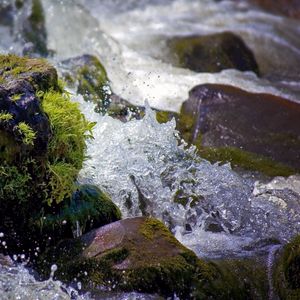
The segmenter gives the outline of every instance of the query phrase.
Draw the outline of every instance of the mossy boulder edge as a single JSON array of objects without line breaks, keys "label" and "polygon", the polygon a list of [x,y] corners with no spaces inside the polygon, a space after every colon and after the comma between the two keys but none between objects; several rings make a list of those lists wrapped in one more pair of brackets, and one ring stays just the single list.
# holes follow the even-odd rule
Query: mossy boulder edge
[{"label": "mossy boulder edge", "polygon": [[71,195],[76,188],[74,182],[84,160],[85,143],[86,139],[91,137],[92,123],[88,122],[80,111],[77,104],[70,101],[69,94],[63,91],[59,83],[56,70],[43,59],[32,59],[10,55],[0,55],[0,175],[0,206],[1,219],[0,230],[12,239],[8,243],[9,251],[14,251],[15,247],[22,248],[22,242],[33,247],[38,239],[36,236],[43,221],[43,216],[48,210],[52,210]]}]

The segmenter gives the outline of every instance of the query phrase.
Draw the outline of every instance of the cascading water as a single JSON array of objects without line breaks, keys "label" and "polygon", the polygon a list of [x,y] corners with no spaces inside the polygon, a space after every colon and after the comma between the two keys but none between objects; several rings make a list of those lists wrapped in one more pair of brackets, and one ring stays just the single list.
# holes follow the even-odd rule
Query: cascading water
[{"label": "cascading water", "polygon": [[[99,58],[107,70],[113,92],[140,106],[147,100],[151,107],[173,111],[178,111],[182,102],[187,99],[188,91],[196,85],[203,83],[220,83],[234,85],[252,92],[267,92],[294,100],[300,97],[299,73],[300,59],[300,25],[294,21],[249,8],[247,3],[181,0],[158,1],[150,0],[141,1],[43,0],[42,4],[46,13],[46,25],[49,49],[53,50],[52,61],[61,72],[60,60],[84,54],[93,54]],[[145,118],[124,123],[107,116],[101,116],[93,111],[92,104],[84,102],[80,96],[74,96],[74,101],[80,102],[82,110],[91,121],[97,122],[94,132],[94,140],[89,143],[87,152],[88,158],[78,181],[97,185],[109,194],[122,211],[124,217],[144,215],[151,215],[164,221],[182,243],[194,250],[200,257],[217,258],[228,256],[250,256],[259,251],[269,252],[270,270],[274,252],[279,246],[275,243],[285,242],[300,231],[300,218],[297,213],[300,209],[300,177],[276,178],[269,182],[259,181],[253,176],[240,175],[234,172],[229,165],[213,165],[198,156],[194,148],[186,149],[185,142],[179,140],[174,121],[163,124],[156,123],[154,112],[147,106]],[[261,69],[262,77],[257,77],[254,73],[228,70],[213,74],[199,73],[175,67],[169,63],[166,41],[173,36],[214,33],[227,30],[240,34],[253,51]],[[0,267],[0,291],[9,298],[12,293],[18,293],[17,286],[20,281],[28,299],[67,299],[71,296],[61,290],[61,285],[51,279],[46,282],[37,282],[23,266]],[[16,32],[11,32],[6,26],[0,26],[0,52],[23,52]],[[125,294],[117,299],[144,299],[138,296]],[[13,22],[17,25],[23,16],[15,15]],[[270,300],[274,293],[270,286]],[[44,298],[44,290],[50,293]],[[76,234],[80,235],[79,227]]]}]

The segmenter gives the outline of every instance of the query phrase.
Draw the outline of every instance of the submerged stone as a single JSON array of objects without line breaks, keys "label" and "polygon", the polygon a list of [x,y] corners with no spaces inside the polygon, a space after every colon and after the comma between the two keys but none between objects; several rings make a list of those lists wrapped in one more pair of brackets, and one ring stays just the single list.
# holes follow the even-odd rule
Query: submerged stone
[{"label": "submerged stone", "polygon": [[187,142],[196,144],[200,150],[200,154],[212,161],[230,161],[234,164],[251,169],[257,169],[269,175],[289,175],[300,169],[300,105],[289,100],[267,94],[253,94],[231,86],[211,84],[198,85],[190,91],[188,100],[183,103],[178,122],[178,128],[184,138]]},{"label": "submerged stone", "polygon": [[240,37],[230,32],[225,32],[203,36],[176,37],[169,41],[168,46],[175,56],[175,64],[181,67],[185,67],[197,72],[208,72],[212,73],[219,72],[225,69],[236,69],[242,71],[252,71],[259,75],[259,70],[254,56],[252,52]]}]

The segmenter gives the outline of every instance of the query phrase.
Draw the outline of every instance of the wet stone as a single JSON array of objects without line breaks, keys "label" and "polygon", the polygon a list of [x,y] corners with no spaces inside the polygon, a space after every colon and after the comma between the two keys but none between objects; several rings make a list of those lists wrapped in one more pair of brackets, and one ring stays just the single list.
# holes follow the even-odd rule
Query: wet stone
[{"label": "wet stone", "polygon": [[300,169],[300,106],[299,104],[280,97],[268,94],[256,94],[247,92],[231,86],[212,84],[206,84],[194,87],[189,94],[189,99],[183,103],[180,116],[182,124],[180,129],[188,143],[200,143],[205,147],[232,147],[264,156],[285,164],[293,168]]},{"label": "wet stone", "polygon": [[173,52],[175,65],[187,68],[197,72],[207,72],[214,73],[219,72],[225,69],[236,69],[242,71],[252,71],[259,75],[259,70],[254,56],[252,52],[240,37],[230,32],[225,32],[203,36],[198,36],[176,37],[170,40],[168,44],[171,52]]}]

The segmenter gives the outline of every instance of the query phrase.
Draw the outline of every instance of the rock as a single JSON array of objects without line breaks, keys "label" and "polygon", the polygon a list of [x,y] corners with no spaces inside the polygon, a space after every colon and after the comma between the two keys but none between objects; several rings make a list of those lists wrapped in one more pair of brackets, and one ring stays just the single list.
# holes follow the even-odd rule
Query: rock
[{"label": "rock", "polygon": [[9,256],[6,256],[1,253],[0,254],[0,271],[2,267],[13,267],[14,263],[13,262]]},{"label": "rock", "polygon": [[249,2],[251,2],[269,12],[286,16],[298,19],[300,18],[300,2],[297,0],[281,0],[277,1],[267,0],[252,0]]},{"label": "rock", "polygon": [[64,70],[62,74],[68,86],[77,89],[77,93],[82,95],[85,101],[91,101],[95,103],[95,111],[118,119],[125,122],[132,118],[140,119],[144,114],[144,108],[133,105],[112,92],[110,87],[110,83],[105,69],[96,56],[86,54],[81,56],[80,56],[63,61],[61,64]]},{"label": "rock", "polygon": [[56,71],[53,67],[42,61],[35,59],[30,60],[23,58],[19,58],[13,55],[6,56],[2,55],[0,59],[0,131],[5,133],[5,138],[0,141],[1,150],[0,155],[4,159],[9,161],[19,159],[24,156],[29,157],[30,155],[41,156],[46,153],[51,133],[50,126],[48,118],[43,111],[36,93],[45,90],[52,88],[57,89],[57,76]]},{"label": "rock", "polygon": [[[253,94],[231,86],[212,84],[195,86],[189,93],[189,99],[183,103],[178,122],[178,128],[184,138],[187,142],[196,144],[200,150],[200,154],[212,161],[230,161],[235,165],[239,165],[245,168],[256,169],[269,175],[289,175],[300,169],[300,105],[289,100],[267,94]],[[273,163],[278,162],[282,164]]]},{"label": "rock", "polygon": [[8,251],[12,252],[36,247],[36,243],[48,238],[43,236],[42,228],[45,214],[56,212],[63,200],[70,198],[75,188],[74,182],[83,162],[86,138],[91,137],[91,130],[94,124],[88,122],[81,113],[77,104],[71,102],[67,95],[59,88],[56,70],[43,60],[18,57],[14,55],[0,55],[0,232],[5,233]]},{"label": "rock", "polygon": [[110,103],[110,98],[111,92],[105,68],[103,66],[97,58],[97,57],[90,55],[86,54],[81,56],[76,57],[63,61],[62,64],[65,70],[63,73],[63,77],[70,86],[75,85],[77,88],[77,93],[81,94],[86,101],[93,101],[96,105],[95,110],[99,112],[105,112]]},{"label": "rock", "polygon": [[82,236],[80,240],[66,241],[60,244],[55,250],[50,263],[54,261],[58,264],[58,278],[70,281],[75,277],[86,286],[92,283],[94,287],[104,285],[114,290],[149,292],[153,292],[168,296],[176,295],[188,300],[191,290],[191,283],[198,268],[204,271],[207,266],[198,264],[195,254],[180,244],[162,223],[154,219],[142,217],[137,217],[116,222],[92,231]]},{"label": "rock", "polygon": [[121,213],[119,209],[105,193],[95,186],[86,184],[78,187],[69,201],[64,201],[60,211],[53,214],[49,214],[45,216],[45,220],[43,226],[43,232],[47,232],[47,235],[58,241],[63,238],[68,238],[77,237],[91,230],[121,219]]},{"label": "rock", "polygon": [[4,3],[0,3],[0,25],[7,26],[12,26],[13,24],[13,7],[10,3],[2,2]]},{"label": "rock", "polygon": [[268,288],[269,290],[267,274],[266,256],[262,255],[257,257],[225,258],[215,259],[209,262],[211,269],[215,269],[214,275],[211,280],[204,283],[202,282],[195,287],[194,299],[240,299],[240,300],[247,299],[268,299]]},{"label": "rock", "polygon": [[203,36],[176,37],[169,41],[168,43],[170,50],[175,55],[174,59],[175,65],[187,68],[197,72],[208,72],[212,73],[219,72],[225,69],[236,69],[242,71],[252,71],[259,75],[259,70],[254,56],[252,52],[240,37],[230,32],[225,32]]},{"label": "rock", "polygon": [[275,287],[280,299],[300,299],[300,236],[297,236],[280,251],[277,260],[273,276],[274,283]]},{"label": "rock", "polygon": [[267,294],[267,284],[265,268],[265,264],[260,258],[238,259],[226,259],[211,261],[206,261],[197,258],[195,254],[180,244],[164,225],[159,221],[152,218],[138,217],[119,221],[99,228],[84,235],[78,239],[62,241],[56,248],[50,249],[40,256],[37,264],[39,271],[48,276],[49,267],[55,262],[58,266],[58,270],[55,274],[58,279],[68,282],[74,280],[82,282],[84,287],[97,290],[99,288],[117,291],[133,291],[159,294],[165,297],[173,297],[175,293],[180,299],[264,299]]},{"label": "rock", "polygon": [[[42,4],[40,0],[25,0],[21,6],[19,1],[16,4],[17,9],[20,10],[26,11],[26,6],[30,5],[29,13],[26,12],[26,16],[22,25],[22,30],[24,39],[26,43],[30,42],[33,46],[32,48],[32,52],[40,54],[42,56],[47,56],[48,52],[47,45],[47,34],[45,26],[45,18]],[[29,53],[23,53],[26,54],[31,54]]]}]

